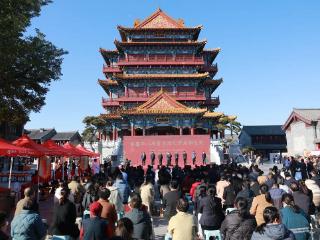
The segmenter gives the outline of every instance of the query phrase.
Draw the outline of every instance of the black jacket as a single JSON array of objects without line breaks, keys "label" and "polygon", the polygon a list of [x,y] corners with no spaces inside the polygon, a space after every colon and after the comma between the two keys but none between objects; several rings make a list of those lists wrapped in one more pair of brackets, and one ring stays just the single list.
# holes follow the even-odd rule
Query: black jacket
[{"label": "black jacket", "polygon": [[229,207],[233,207],[234,206],[234,202],[236,198],[236,192],[233,185],[231,183],[229,186],[225,187],[223,195],[223,199],[225,200],[224,205],[225,206]]},{"label": "black jacket", "polygon": [[133,238],[136,239],[150,239],[151,233],[152,235],[152,225],[150,215],[145,211],[134,208],[124,216],[128,218],[133,222],[134,227]]},{"label": "black jacket", "polygon": [[167,220],[171,220],[169,219],[176,214],[176,210],[177,202],[181,195],[179,191],[171,191],[167,193],[163,196],[163,206],[165,210],[164,215],[164,216]]},{"label": "black jacket", "polygon": [[62,205],[57,204],[54,208],[53,213],[53,217],[51,229],[51,233],[54,235],[69,235],[73,237],[73,238],[77,238],[78,237],[80,232],[79,231],[78,227],[75,223],[76,217],[76,209],[74,204],[68,200]]},{"label": "black jacket", "polygon": [[310,204],[310,197],[305,194],[304,193],[300,191],[295,191],[297,192],[293,192],[292,195],[294,199],[295,204],[305,212],[305,214],[309,214]]},{"label": "black jacket", "polygon": [[248,215],[244,218],[240,217],[237,210],[235,210],[228,214],[225,219],[222,223],[221,228],[220,230],[224,240],[250,240],[252,234],[255,229],[256,225],[256,221],[254,217],[250,215]]},{"label": "black jacket", "polygon": [[199,212],[202,213],[199,223],[203,226],[207,226],[211,227],[215,229],[219,229],[224,218],[224,214],[222,210],[221,200],[220,199],[216,197],[206,196],[200,200],[199,208]]},{"label": "black jacket", "polygon": [[91,218],[85,219],[83,221],[83,227],[84,235],[83,240],[93,240],[91,239],[98,240],[103,240],[107,239],[106,228],[107,230],[107,221],[104,220],[99,217],[93,217],[95,218]]}]

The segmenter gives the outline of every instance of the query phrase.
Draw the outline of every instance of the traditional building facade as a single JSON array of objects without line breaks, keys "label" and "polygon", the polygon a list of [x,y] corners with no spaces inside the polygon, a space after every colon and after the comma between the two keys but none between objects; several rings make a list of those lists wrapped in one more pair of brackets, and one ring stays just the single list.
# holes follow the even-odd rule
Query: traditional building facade
[{"label": "traditional building facade", "polygon": [[213,63],[221,49],[204,49],[206,42],[197,39],[203,26],[189,27],[185,26],[183,20],[176,20],[170,17],[159,9],[142,22],[135,21],[134,27],[117,26],[122,40],[115,40],[116,50],[99,49],[105,61],[103,69],[106,79],[98,81],[109,97],[101,100],[106,112],[100,116],[108,122],[101,137],[110,140],[117,140],[118,138],[140,136],[183,135],[206,135],[210,138],[215,138],[224,134],[215,127],[221,117],[225,117],[223,113],[213,111],[221,104],[218,96],[212,96],[217,87],[222,83],[222,79],[213,79],[218,70],[217,65]]},{"label": "traditional building facade", "polygon": [[292,155],[302,155],[300,156],[307,155],[313,151],[320,151],[320,109],[299,109],[295,108],[290,115],[286,122],[283,126],[283,130],[285,131],[287,140],[288,153]]}]

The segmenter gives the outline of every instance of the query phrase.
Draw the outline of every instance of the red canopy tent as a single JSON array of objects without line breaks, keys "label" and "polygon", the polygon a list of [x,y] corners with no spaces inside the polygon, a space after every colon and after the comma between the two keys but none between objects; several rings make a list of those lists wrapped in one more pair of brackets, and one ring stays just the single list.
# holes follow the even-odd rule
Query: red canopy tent
[{"label": "red canopy tent", "polygon": [[83,151],[85,153],[90,154],[87,156],[94,157],[99,157],[100,155],[100,154],[90,151],[85,148],[80,144],[79,143],[76,147],[77,149]]},{"label": "red canopy tent", "polygon": [[50,140],[45,141],[42,145],[47,148],[55,152],[56,154],[57,152],[57,156],[70,156],[70,152],[68,150],[61,146],[57,145],[54,141],[50,139]]},{"label": "red canopy tent", "polygon": [[68,150],[71,156],[77,157],[88,156],[88,153],[86,153],[78,149],[73,145],[70,143],[68,142],[64,144],[63,147],[67,150]]},{"label": "red canopy tent", "polygon": [[37,154],[33,149],[16,146],[10,143],[5,140],[0,138],[0,156],[14,157],[15,156],[36,156]]},{"label": "red canopy tent", "polygon": [[38,144],[31,139],[26,135],[24,135],[22,136],[13,142],[11,143],[14,144],[16,146],[22,147],[26,147],[31,149],[37,152],[38,156],[43,156],[45,155],[50,156],[54,156],[59,154],[59,153],[49,149],[42,145]]}]

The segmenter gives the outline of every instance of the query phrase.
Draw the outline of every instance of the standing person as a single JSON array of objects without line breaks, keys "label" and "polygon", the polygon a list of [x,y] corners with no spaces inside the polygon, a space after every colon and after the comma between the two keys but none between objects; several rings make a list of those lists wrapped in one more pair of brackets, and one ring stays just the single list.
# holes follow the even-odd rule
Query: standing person
[{"label": "standing person", "polygon": [[120,196],[123,204],[127,204],[128,203],[128,199],[130,191],[130,190],[127,183],[123,179],[123,175],[120,173],[119,173],[116,178],[116,180],[113,186],[119,189]]},{"label": "standing person", "polygon": [[163,156],[162,153],[159,153],[158,156],[158,163],[161,167],[162,165]]},{"label": "standing person", "polygon": [[264,223],[258,226],[254,232],[251,238],[251,240],[273,240],[277,239],[286,240],[295,240],[295,237],[292,232],[287,229],[284,224],[281,224],[280,216],[278,210],[274,207],[266,207],[263,213]]},{"label": "standing person", "polygon": [[65,188],[63,188],[60,192],[60,196],[58,196],[59,201],[57,205],[56,204],[53,210],[53,217],[52,222],[51,231],[53,235],[62,236],[68,236],[73,238],[77,238],[79,235],[79,230],[77,225],[75,224],[76,220],[76,209],[75,205],[71,202],[70,202],[68,198],[69,194],[69,189]]},{"label": "standing person", "polygon": [[29,200],[31,200],[33,202],[34,206],[33,205],[33,210],[38,211],[38,205],[35,200],[35,196],[36,197],[34,189],[27,187],[24,191],[24,198],[18,201],[17,206],[16,204],[15,216],[19,214],[23,208],[24,203]]},{"label": "standing person", "polygon": [[216,198],[216,190],[214,186],[211,186],[207,191],[207,196],[206,196],[200,200],[199,207],[199,212],[202,213],[202,214],[199,221],[202,230],[219,230],[221,226],[221,224],[224,219],[224,214],[222,210],[222,206],[221,201],[217,196]]},{"label": "standing person", "polygon": [[242,190],[238,192],[238,193],[236,197],[238,198],[239,197],[243,197],[247,199],[248,203],[248,208],[250,209],[251,207],[254,196],[255,196],[253,191],[250,188],[250,182],[246,181],[243,181],[242,184]]},{"label": "standing person", "polygon": [[146,154],[144,151],[141,155],[141,158],[140,156],[141,160],[142,166],[145,166],[146,162]]},{"label": "standing person", "polygon": [[41,216],[35,211],[34,206],[33,200],[29,199],[28,199],[23,202],[23,206],[22,209],[19,214],[14,217],[11,223],[11,236],[13,240],[36,239],[41,239],[45,236],[47,232],[47,228],[46,227],[42,221]]},{"label": "standing person", "polygon": [[179,185],[177,180],[173,179],[171,182],[170,187],[170,192],[166,193],[163,197],[163,208],[165,209],[164,216],[167,220],[171,220],[169,219],[176,214],[176,207],[177,202],[181,195],[178,189]]},{"label": "standing person", "polygon": [[192,153],[191,158],[192,156],[192,164],[195,165],[196,163],[196,153],[193,149]]},{"label": "standing person", "polygon": [[153,150],[150,155],[150,157],[151,165],[154,166],[155,160],[155,154]]},{"label": "standing person", "polygon": [[224,201],[223,197],[224,191],[224,189],[231,184],[230,183],[229,180],[228,182],[226,176],[223,172],[220,176],[220,182],[219,180],[216,184],[217,198],[218,196],[221,200],[223,205]]},{"label": "standing person", "polygon": [[246,240],[250,240],[253,232],[255,229],[256,225],[257,225],[254,217],[248,213],[247,209],[248,207],[248,203],[246,199],[241,197],[240,197],[235,200],[234,206],[236,210],[231,211],[225,218],[221,225],[221,229],[220,230],[224,240],[237,240],[241,239]]},{"label": "standing person", "polygon": [[171,164],[172,154],[169,152],[167,152],[166,157],[167,162],[167,166],[171,166]]},{"label": "standing person", "polygon": [[250,214],[254,215],[258,226],[264,223],[263,213],[265,208],[267,207],[271,207],[272,205],[272,199],[269,192],[268,191],[269,189],[267,185],[265,184],[264,184],[260,186],[260,195],[257,196],[253,198],[252,205],[250,209]]},{"label": "standing person", "polygon": [[123,214],[124,210],[124,209],[120,193],[119,194],[119,190],[116,186],[112,186],[112,182],[110,181],[108,181],[107,184],[107,188],[110,192],[109,202],[113,204],[115,207],[117,214],[119,217]]},{"label": "standing person", "polygon": [[90,218],[84,219],[82,223],[82,227],[80,233],[80,239],[83,240],[93,240],[91,239],[98,240],[103,240],[107,239],[107,230],[106,232],[107,226],[107,221],[101,218],[100,217],[103,208],[101,204],[98,202],[93,202],[90,206]]},{"label": "standing person", "polygon": [[259,166],[261,162],[261,156],[262,155],[258,154],[256,160],[256,164]]},{"label": "standing person", "polygon": [[203,150],[202,155],[202,161],[203,165],[206,165],[206,154]]},{"label": "standing person", "polygon": [[183,151],[182,155],[184,164],[185,167],[187,164],[187,155],[186,151]]},{"label": "standing person", "polygon": [[140,188],[140,192],[142,200],[142,204],[146,206],[147,207],[150,214],[152,213],[154,198],[155,194],[154,191],[154,187],[152,183],[152,179],[153,180],[151,176],[146,176],[145,181]]},{"label": "standing person", "polygon": [[113,236],[115,232],[115,224],[117,220],[117,213],[115,207],[115,205],[109,202],[110,192],[110,190],[106,188],[103,188],[99,190],[99,198],[98,202],[101,204],[102,208],[101,214],[100,215],[101,219],[103,219],[107,221],[107,237],[109,238]]},{"label": "standing person", "polygon": [[[299,207],[295,205],[294,200],[292,195],[288,194],[284,194],[282,198],[284,208],[281,209],[280,212],[282,223],[290,230],[294,233],[296,240],[305,240],[309,239],[310,235],[309,232],[309,228],[310,226],[306,215],[301,211]],[[306,232],[303,232],[303,228],[304,230]]]},{"label": "standing person", "polygon": [[129,205],[131,207],[131,211],[127,212],[125,216],[125,217],[131,220],[133,224],[134,228],[132,229],[134,229],[132,237],[135,239],[142,239],[149,240],[151,235],[152,235],[152,224],[150,216],[147,211],[143,209],[142,204],[142,200],[139,194],[135,194],[131,197]]},{"label": "standing person", "polygon": [[175,166],[178,166],[179,164],[179,153],[177,152],[176,151],[174,155],[175,161]]},{"label": "standing person", "polygon": [[172,240],[192,240],[196,238],[197,230],[197,226],[195,217],[192,215],[187,213],[189,206],[188,202],[184,199],[179,199],[177,202],[177,208],[176,206],[177,213],[170,220],[168,226],[168,233],[172,236]]},{"label": "standing person", "polygon": [[92,163],[92,168],[91,166],[92,170],[92,174],[95,175],[99,173],[100,171],[100,165],[98,161],[96,160],[98,159],[94,159]]}]

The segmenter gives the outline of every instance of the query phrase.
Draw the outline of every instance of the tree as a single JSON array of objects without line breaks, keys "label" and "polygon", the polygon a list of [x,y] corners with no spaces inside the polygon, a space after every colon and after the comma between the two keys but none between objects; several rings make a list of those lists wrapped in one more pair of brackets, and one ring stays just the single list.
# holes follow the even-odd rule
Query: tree
[{"label": "tree", "polygon": [[224,116],[219,119],[219,123],[217,124],[217,128],[220,130],[226,130],[226,129],[230,131],[231,136],[233,136],[234,132],[237,136],[241,131],[241,124],[239,122],[235,121],[235,119],[231,117],[225,116]]},{"label": "tree", "polygon": [[46,36],[37,29],[35,36],[26,36],[26,29],[31,26],[31,18],[39,16],[41,8],[51,2],[50,0],[6,0],[0,2],[0,63],[0,124],[8,122],[14,124],[25,124],[29,119],[30,111],[39,112],[41,108],[45,103],[45,96],[49,89],[51,82],[60,79],[61,75],[61,66],[63,59],[63,55],[68,53],[65,50],[58,48],[52,43],[44,38]]},{"label": "tree", "polygon": [[106,125],[106,121],[100,117],[92,116],[88,116],[83,119],[83,123],[85,124],[85,128],[83,132],[82,133],[83,140],[91,143],[95,141],[96,141],[96,133],[102,130]]}]

